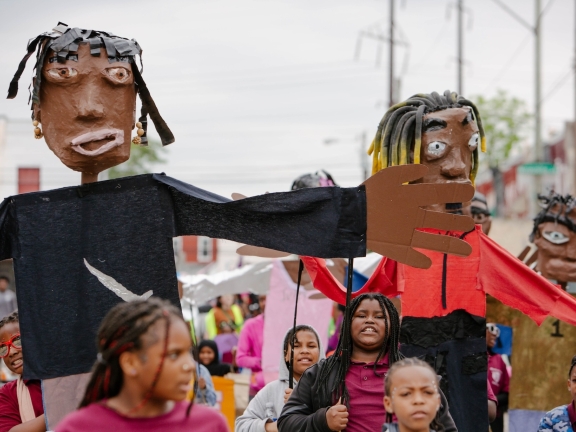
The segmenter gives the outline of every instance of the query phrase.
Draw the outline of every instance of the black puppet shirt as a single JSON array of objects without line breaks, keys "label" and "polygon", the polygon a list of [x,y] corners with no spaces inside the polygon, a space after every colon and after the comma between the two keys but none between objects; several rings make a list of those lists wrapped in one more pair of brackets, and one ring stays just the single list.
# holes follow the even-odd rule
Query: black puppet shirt
[{"label": "black puppet shirt", "polygon": [[14,259],[24,356],[24,378],[29,379],[45,379],[89,372],[96,357],[95,335],[101,321],[110,308],[119,302],[155,296],[167,299],[179,306],[172,237],[184,235],[206,235],[298,254],[322,257],[355,257],[365,255],[366,205],[364,188],[317,188],[270,194],[232,201],[161,174],[150,174],[10,197],[0,203],[0,259]]}]

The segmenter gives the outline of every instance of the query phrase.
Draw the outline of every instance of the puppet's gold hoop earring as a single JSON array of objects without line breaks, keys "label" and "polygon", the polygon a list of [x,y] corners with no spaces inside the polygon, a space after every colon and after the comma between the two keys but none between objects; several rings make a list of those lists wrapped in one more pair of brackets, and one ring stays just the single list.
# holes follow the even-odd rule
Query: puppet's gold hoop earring
[{"label": "puppet's gold hoop earring", "polygon": [[142,127],[142,123],[141,122],[137,122],[135,126],[136,126],[137,130],[137,135],[132,139],[132,143],[135,144],[141,144],[141,138],[144,134],[145,132]]},{"label": "puppet's gold hoop earring", "polygon": [[34,129],[34,138],[36,139],[40,139],[44,136],[40,127],[40,123],[36,120],[33,120],[32,125],[33,123]]}]

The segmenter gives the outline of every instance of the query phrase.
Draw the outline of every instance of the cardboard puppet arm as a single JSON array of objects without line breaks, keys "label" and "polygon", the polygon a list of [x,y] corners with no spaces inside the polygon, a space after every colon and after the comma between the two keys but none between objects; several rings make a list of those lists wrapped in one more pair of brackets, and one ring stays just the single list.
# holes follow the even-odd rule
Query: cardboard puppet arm
[{"label": "cardboard puppet arm", "polygon": [[473,197],[474,189],[471,185],[450,183],[438,184],[404,184],[418,179],[426,175],[427,169],[424,165],[406,165],[390,167],[377,173],[363,183],[366,189],[367,211],[367,244],[368,248],[395,261],[418,268],[430,268],[431,262],[428,257],[413,248],[421,248],[461,256],[468,256],[471,252],[471,247],[466,242],[452,237],[421,232],[417,228],[433,228],[454,231],[470,231],[475,227],[471,218],[456,215],[425,210],[421,207],[439,203],[460,203],[468,201]]},{"label": "cardboard puppet arm", "polygon": [[576,325],[576,299],[531,269],[483,233],[480,233],[480,257],[479,282],[482,289],[487,293],[509,306],[519,310],[528,316],[539,325],[549,316],[559,319],[571,325]]},{"label": "cardboard puppet arm", "polygon": [[[472,198],[474,191],[472,186],[465,184],[402,184],[420,178],[428,171],[424,165],[408,165],[391,167],[379,172],[363,183],[366,196],[366,221],[367,225],[366,238],[367,247],[378,253],[402,263],[419,268],[428,268],[431,264],[430,259],[413,248],[427,249],[465,257],[471,253],[471,248],[466,242],[452,237],[425,233],[415,230],[423,227],[460,231],[471,231],[474,226],[472,219],[467,217],[425,210],[420,207],[438,203],[466,202]],[[265,257],[281,257],[287,254],[276,250],[272,251],[261,247],[243,246],[236,251],[242,255],[253,255]]]}]

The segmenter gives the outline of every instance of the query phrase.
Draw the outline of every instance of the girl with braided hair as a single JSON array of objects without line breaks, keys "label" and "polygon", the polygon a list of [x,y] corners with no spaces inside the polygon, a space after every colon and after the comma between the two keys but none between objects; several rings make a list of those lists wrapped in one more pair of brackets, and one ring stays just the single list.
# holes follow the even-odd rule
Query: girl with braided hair
[{"label": "girl with braided hair", "polygon": [[[278,422],[279,431],[338,431],[346,429],[347,432],[370,431],[379,431],[386,417],[382,404],[384,395],[383,380],[390,366],[402,358],[399,349],[400,321],[397,310],[389,299],[380,294],[371,293],[358,296],[351,303],[347,310],[340,333],[340,339],[335,353],[330,357],[309,368],[302,376],[283,409]],[[440,413],[441,421],[447,431],[456,431],[444,400],[443,407]]]},{"label": "girl with braided hair", "polygon": [[142,431],[170,430],[174,432],[192,430],[225,432],[229,430],[224,419],[219,413],[206,407],[185,402],[196,367],[191,353],[192,345],[189,330],[179,310],[166,301],[153,298],[148,299],[118,304],[104,318],[97,335],[98,358],[78,411],[70,414],[56,427],[57,432],[94,432],[103,430]]},{"label": "girl with braided hair", "polygon": [[4,385],[0,390],[0,432],[42,432],[46,431],[44,411],[42,401],[41,384],[40,380],[22,380],[23,364],[23,353],[20,335],[19,316],[17,310],[0,320],[0,357],[10,371],[19,375],[18,379]]},{"label": "girl with braided hair", "polygon": [[[445,428],[436,420],[436,415],[441,405],[441,401],[439,389],[439,379],[434,370],[425,362],[416,358],[406,358],[393,364],[385,378],[385,391],[384,404],[387,414],[387,422],[382,431],[393,432],[443,432]],[[391,422],[393,414],[398,422]]]}]

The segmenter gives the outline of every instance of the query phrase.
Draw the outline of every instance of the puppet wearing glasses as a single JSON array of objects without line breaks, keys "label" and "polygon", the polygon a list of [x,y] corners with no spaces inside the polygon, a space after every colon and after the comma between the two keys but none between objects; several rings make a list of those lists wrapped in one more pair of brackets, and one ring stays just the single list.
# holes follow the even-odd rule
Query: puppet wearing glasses
[{"label": "puppet wearing glasses", "polygon": [[[36,53],[35,74],[31,93],[34,136],[45,139],[49,147],[66,166],[82,173],[82,185],[9,197],[0,204],[0,259],[13,259],[17,284],[22,338],[27,354],[24,365],[23,377],[42,379],[44,391],[54,390],[44,401],[59,402],[63,395],[82,393],[82,389],[49,383],[62,377],[89,372],[96,357],[94,336],[99,323],[110,308],[118,302],[155,295],[179,303],[171,238],[182,235],[205,235],[305,255],[346,258],[364,255],[367,247],[411,265],[423,265],[409,253],[416,246],[465,256],[470,252],[467,244],[444,237],[422,236],[412,240],[414,229],[421,226],[471,228],[469,218],[436,218],[427,225],[421,218],[420,205],[470,199],[473,189],[467,185],[422,185],[417,189],[404,187],[403,183],[420,178],[427,171],[421,167],[405,167],[376,176],[361,186],[350,188],[316,188],[254,197],[235,202],[163,175],[143,175],[117,180],[96,182],[98,173],[129,159],[132,129],[137,128],[135,142],[146,143],[148,114],[165,146],[175,140],[159,112],[142,77],[137,61],[141,49],[137,42],[107,32],[69,27],[61,22],[56,28],[31,40],[9,88],[8,99],[16,96],[20,77],[29,58]],[[141,116],[136,122],[136,95],[142,102]],[[393,228],[400,223],[413,226],[398,233]]]},{"label": "puppet wearing glasses", "polygon": [[[492,299],[488,305],[488,319],[513,327],[512,362],[512,376],[510,385],[509,408],[510,424],[519,430],[528,426],[535,428],[545,412],[566,402],[565,387],[566,378],[563,368],[574,355],[576,344],[576,329],[573,322],[551,318],[547,318],[540,327],[523,315]],[[547,279],[574,293],[573,286],[576,281],[576,200],[571,195],[552,194],[540,197],[542,209],[535,218],[530,240],[537,248],[535,265],[534,269]],[[533,293],[526,291],[532,302],[539,303],[546,301]]]},{"label": "puppet wearing glasses", "polygon": [[[437,252],[410,250],[415,259],[432,266],[426,270],[406,266],[389,258],[384,258],[365,286],[354,294],[376,290],[390,296],[401,295],[402,311],[401,351],[407,356],[418,356],[429,362],[442,377],[441,386],[448,399],[451,413],[459,430],[485,432],[488,428],[487,397],[487,360],[485,336],[486,293],[526,314],[540,325],[548,315],[576,325],[576,300],[531,270],[484,234],[479,224],[472,231],[422,229],[422,235],[441,234],[466,241],[473,251],[467,258],[453,257]],[[478,154],[485,145],[480,115],[473,103],[447,90],[442,96],[437,93],[416,95],[390,108],[381,122],[371,148],[373,155],[373,173],[385,172],[398,165],[421,164],[428,168],[427,174],[410,186],[415,186],[422,182],[437,184],[473,184],[478,167]],[[316,288],[343,304],[345,290],[328,271],[323,260],[305,257],[303,260]],[[434,218],[446,213],[461,213],[462,202],[455,200],[448,204],[428,206],[431,211],[422,218]]]}]

